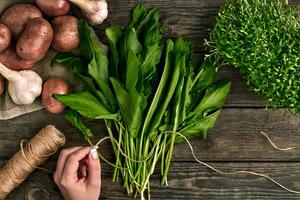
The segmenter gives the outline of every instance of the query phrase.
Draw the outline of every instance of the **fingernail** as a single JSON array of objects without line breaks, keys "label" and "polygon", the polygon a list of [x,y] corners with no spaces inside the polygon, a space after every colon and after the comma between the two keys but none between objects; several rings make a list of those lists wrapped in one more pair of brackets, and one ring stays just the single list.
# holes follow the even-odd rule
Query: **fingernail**
[{"label": "fingernail", "polygon": [[97,153],[97,149],[95,148],[94,148],[90,150],[91,155],[94,160],[98,159],[99,158]]}]

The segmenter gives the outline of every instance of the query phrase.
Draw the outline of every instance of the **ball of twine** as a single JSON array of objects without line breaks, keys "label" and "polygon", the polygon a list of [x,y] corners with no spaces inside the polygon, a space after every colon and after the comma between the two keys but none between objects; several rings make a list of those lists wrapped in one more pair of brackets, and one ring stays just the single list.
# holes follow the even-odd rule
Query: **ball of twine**
[{"label": "ball of twine", "polygon": [[0,200],[4,199],[12,190],[20,185],[29,175],[36,168],[45,162],[49,156],[55,153],[61,145],[62,146],[65,142],[65,138],[63,134],[52,125],[48,125],[47,127],[43,129],[35,136],[24,145],[24,141],[21,142],[21,150],[16,153],[0,170]]}]

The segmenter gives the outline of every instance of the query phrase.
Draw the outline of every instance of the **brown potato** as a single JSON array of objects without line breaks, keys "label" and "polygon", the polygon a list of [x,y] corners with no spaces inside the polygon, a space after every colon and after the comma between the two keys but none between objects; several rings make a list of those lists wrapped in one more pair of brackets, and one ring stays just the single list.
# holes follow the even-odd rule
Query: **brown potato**
[{"label": "brown potato", "polygon": [[66,0],[35,0],[35,1],[37,5],[46,15],[54,17],[59,16],[61,16],[67,14],[70,10],[71,7],[69,2]]},{"label": "brown potato", "polygon": [[18,41],[16,47],[17,54],[21,57],[26,60],[37,61],[41,60],[46,54],[51,44],[53,37],[53,31],[51,26],[45,19],[41,18],[34,18],[27,22],[27,24]]},{"label": "brown potato", "polygon": [[40,17],[42,17],[42,14],[40,10],[36,7],[32,5],[28,4],[17,4],[7,9],[3,14],[0,19],[1,23],[2,23],[7,26],[10,31],[13,38],[18,38],[24,28],[27,21],[33,18]]},{"label": "brown potato", "polygon": [[1,74],[0,76],[0,95],[2,95],[5,89],[5,79]]},{"label": "brown potato", "polygon": [[32,69],[34,62],[25,60],[18,56],[15,49],[15,45],[14,44],[10,44],[5,50],[0,53],[0,62],[4,65],[13,70],[19,71],[23,70]]},{"label": "brown potato", "polygon": [[67,94],[69,89],[68,85],[67,84],[64,80],[57,78],[53,78],[46,81],[43,86],[42,99],[42,103],[46,110],[51,113],[59,113],[63,111],[65,107],[63,104],[51,96],[54,94]]},{"label": "brown potato", "polygon": [[54,19],[52,23],[54,34],[53,38],[52,45],[54,49],[60,52],[68,52],[78,47],[80,39],[79,38],[78,27],[78,23],[79,23],[77,18],[73,16],[59,16]]},{"label": "brown potato", "polygon": [[11,34],[9,30],[4,24],[0,24],[0,52],[1,52],[9,46],[11,39]]}]

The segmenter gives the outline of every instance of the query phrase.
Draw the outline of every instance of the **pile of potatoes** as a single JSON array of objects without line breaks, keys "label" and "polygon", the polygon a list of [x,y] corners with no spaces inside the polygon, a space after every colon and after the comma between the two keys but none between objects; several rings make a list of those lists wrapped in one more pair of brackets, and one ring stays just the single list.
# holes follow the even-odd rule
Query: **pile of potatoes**
[{"label": "pile of potatoes", "polygon": [[[32,69],[35,63],[43,59],[50,47],[59,52],[68,52],[73,50],[78,47],[79,43],[78,23],[79,23],[77,18],[68,14],[70,11],[70,3],[66,0],[35,0],[36,5],[26,4],[20,4],[12,6],[5,11],[0,18],[0,63],[13,70],[19,71]],[[55,78],[44,82],[42,96],[43,104],[48,111],[53,113],[57,113],[62,111],[64,107],[59,102],[52,98],[52,94],[64,94],[68,92],[68,86],[65,81]],[[3,92],[5,87],[5,80],[0,74],[0,96]]]}]

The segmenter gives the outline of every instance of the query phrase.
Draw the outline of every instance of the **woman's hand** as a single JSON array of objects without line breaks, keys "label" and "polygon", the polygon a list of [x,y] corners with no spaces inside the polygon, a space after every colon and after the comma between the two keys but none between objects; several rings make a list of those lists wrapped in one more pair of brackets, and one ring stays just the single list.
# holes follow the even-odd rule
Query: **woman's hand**
[{"label": "woman's hand", "polygon": [[59,157],[56,170],[54,174],[54,181],[58,186],[65,200],[98,200],[100,195],[101,183],[101,170],[99,158],[96,151],[91,152],[92,148],[90,147],[73,147],[62,151]]}]

